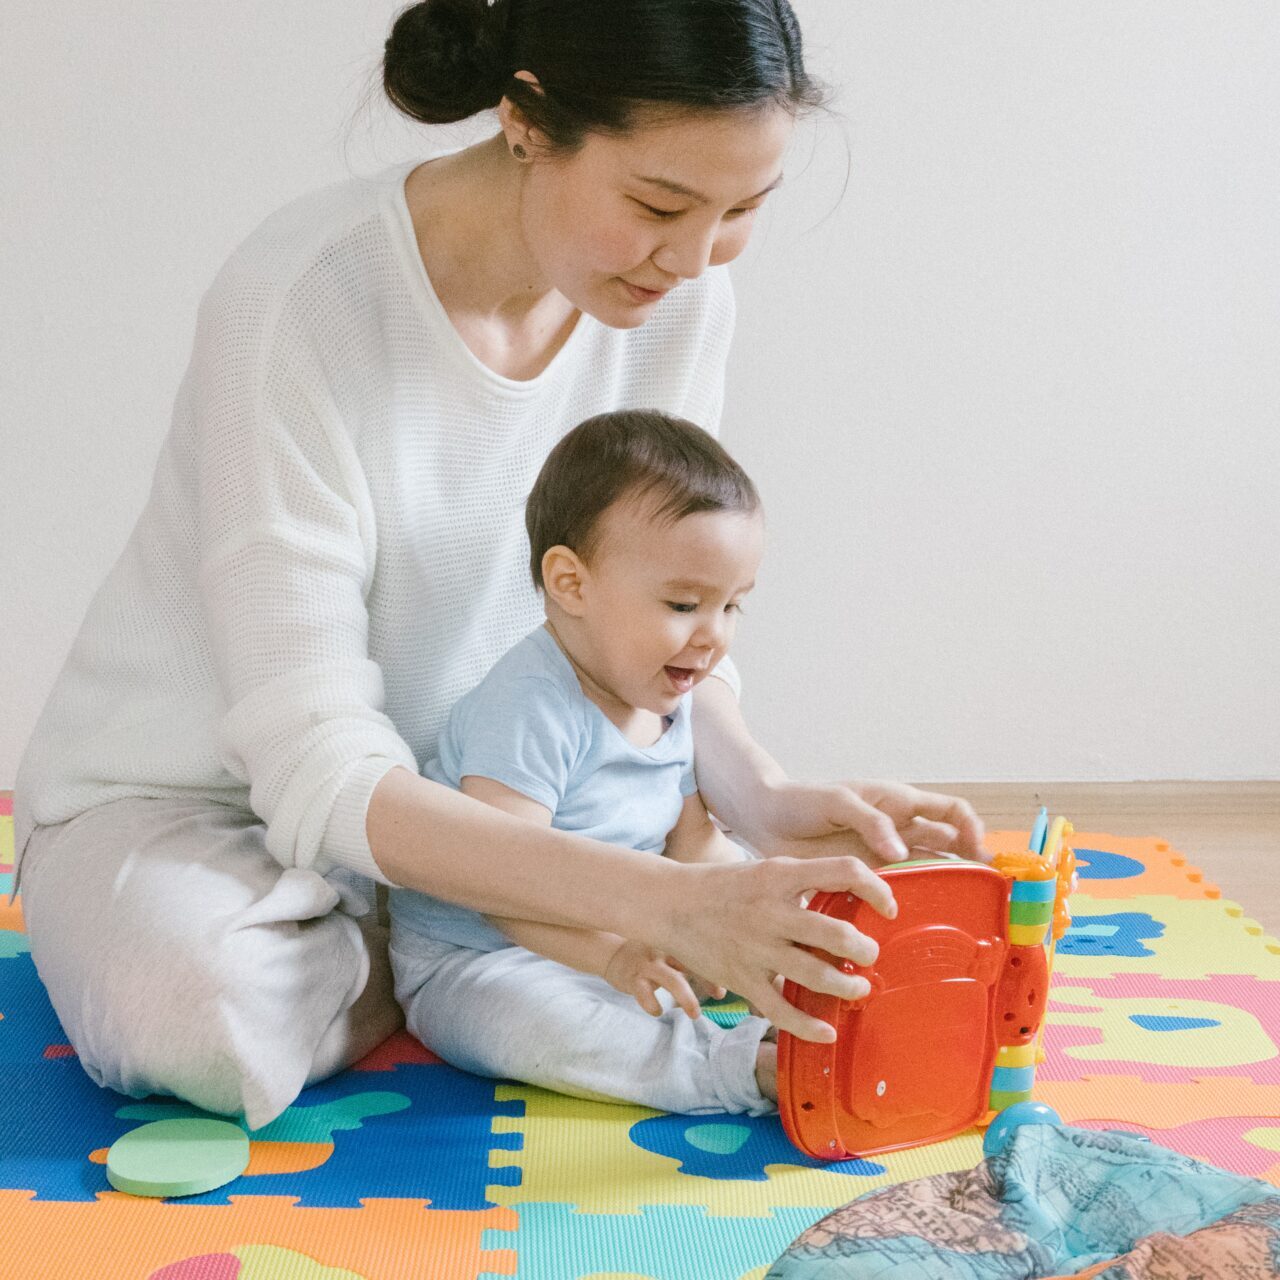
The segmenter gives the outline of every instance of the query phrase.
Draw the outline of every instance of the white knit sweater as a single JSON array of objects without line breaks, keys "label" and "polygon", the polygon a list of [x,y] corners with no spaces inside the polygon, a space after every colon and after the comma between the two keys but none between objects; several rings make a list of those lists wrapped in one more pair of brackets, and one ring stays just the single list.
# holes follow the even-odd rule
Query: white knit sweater
[{"label": "white knit sweater", "polygon": [[726,268],[713,269],[672,291],[637,330],[614,330],[585,315],[545,372],[525,382],[497,375],[469,352],[435,295],[418,252],[400,165],[373,178],[347,181],[301,198],[273,215],[235,251],[200,304],[193,352],[145,507],[120,558],[95,597],[28,746],[15,787],[16,848],[23,850],[34,825],[60,823],[95,805],[126,796],[189,797],[252,809],[265,823],[267,847],[283,866],[348,867],[381,879],[364,834],[368,798],[386,771],[400,764],[415,769],[431,755],[452,704],[543,616],[528,568],[522,504],[550,447],[582,418],[619,407],[655,407],[717,429],[734,308]]}]

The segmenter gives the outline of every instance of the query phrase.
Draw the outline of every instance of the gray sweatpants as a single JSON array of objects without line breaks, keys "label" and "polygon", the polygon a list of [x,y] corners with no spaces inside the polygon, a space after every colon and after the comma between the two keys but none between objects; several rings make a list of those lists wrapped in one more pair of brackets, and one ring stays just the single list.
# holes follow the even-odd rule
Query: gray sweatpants
[{"label": "gray sweatpants", "polygon": [[473,1073],[518,1080],[592,1100],[632,1102],[661,1110],[690,1113],[721,1111],[759,1115],[774,1112],[776,1106],[760,1092],[755,1075],[757,1051],[770,1023],[753,1015],[727,1030],[704,1016],[692,1021],[663,991],[658,993],[665,1012],[656,1018],[600,978],[582,973],[516,945],[487,953],[434,940],[399,925],[393,914],[390,949],[396,996],[405,1010],[407,1028],[448,1063]]},{"label": "gray sweatpants", "polygon": [[216,804],[158,799],[122,799],[92,809],[65,823],[36,829],[21,860],[19,885],[33,960],[71,1044],[93,1081],[128,1095],[173,1094],[209,1111],[243,1116],[251,1129],[279,1117],[306,1084],[325,1078],[364,1056],[401,1025],[386,952],[387,932],[372,909],[374,882],[351,873],[284,869],[265,849],[263,824],[250,812]]}]

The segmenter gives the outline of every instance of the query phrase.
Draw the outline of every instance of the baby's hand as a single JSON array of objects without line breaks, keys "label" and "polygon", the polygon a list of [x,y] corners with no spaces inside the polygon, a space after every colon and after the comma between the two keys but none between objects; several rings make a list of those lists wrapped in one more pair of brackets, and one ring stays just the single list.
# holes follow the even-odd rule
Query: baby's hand
[{"label": "baby's hand", "polygon": [[672,957],[667,957],[667,962],[686,976],[689,985],[698,1001],[713,1000],[717,1001],[725,999],[728,993],[725,987],[710,982],[697,975],[692,973]]},{"label": "baby's hand", "polygon": [[662,1016],[662,1007],[655,994],[658,989],[665,989],[690,1018],[695,1019],[701,1015],[699,1000],[682,968],[658,950],[633,941],[626,941],[620,945],[607,966],[603,977],[616,989],[635,998],[644,1010],[654,1016]]}]

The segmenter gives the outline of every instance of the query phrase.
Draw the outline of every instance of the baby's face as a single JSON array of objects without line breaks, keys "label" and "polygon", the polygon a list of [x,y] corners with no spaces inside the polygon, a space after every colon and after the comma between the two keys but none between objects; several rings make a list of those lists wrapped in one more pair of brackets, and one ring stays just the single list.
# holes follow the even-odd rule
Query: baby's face
[{"label": "baby's face", "polygon": [[672,523],[654,520],[642,509],[624,500],[604,512],[597,548],[584,580],[582,627],[590,648],[591,675],[624,703],[665,715],[672,714],[681,696],[703,680],[730,648],[740,603],[753,587],[763,551],[763,519],[759,513],[702,512]]}]

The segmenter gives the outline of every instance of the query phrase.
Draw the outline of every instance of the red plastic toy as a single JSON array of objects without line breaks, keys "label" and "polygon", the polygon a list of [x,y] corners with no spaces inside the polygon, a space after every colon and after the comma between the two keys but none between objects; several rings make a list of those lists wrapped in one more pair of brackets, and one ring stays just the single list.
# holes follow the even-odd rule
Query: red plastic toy
[{"label": "red plastic toy", "polygon": [[808,907],[846,920],[879,943],[879,956],[871,966],[841,965],[869,979],[871,994],[854,1002],[817,994],[788,981],[785,998],[837,1028],[835,1044],[822,1045],[779,1034],[779,1107],[785,1129],[795,1145],[815,1158],[842,1159],[922,1144],[952,1136],[1011,1104],[1031,1098],[1055,943],[1071,922],[1067,903],[1075,857],[1064,841],[1074,829],[1060,817],[1048,828],[1042,811],[1028,852],[998,857],[994,866],[949,859],[915,860],[881,870],[898,900],[898,917],[887,921],[859,899],[843,893],[817,894]]}]

